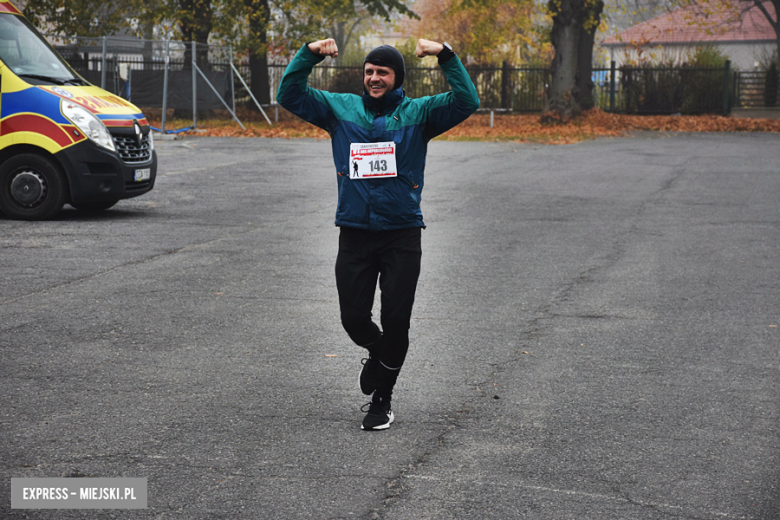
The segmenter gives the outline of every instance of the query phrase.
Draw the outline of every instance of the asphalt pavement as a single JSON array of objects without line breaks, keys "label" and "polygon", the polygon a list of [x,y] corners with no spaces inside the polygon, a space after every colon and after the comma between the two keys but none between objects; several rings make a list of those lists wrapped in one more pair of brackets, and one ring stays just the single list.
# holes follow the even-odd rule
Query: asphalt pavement
[{"label": "asphalt pavement", "polygon": [[[429,148],[423,204],[423,266],[412,323],[410,352],[394,395],[395,424],[385,432],[361,432],[363,396],[356,385],[362,353],[341,330],[333,271],[339,230],[334,226],[336,185],[328,140],[197,138],[157,142],[161,170],[153,192],[92,216],[68,207],[50,222],[0,222],[0,517],[15,519],[334,519],[386,520],[627,519],[780,519],[780,136],[776,134],[645,134],[558,146],[513,143],[433,142]],[[147,478],[148,506],[144,510],[10,509],[11,479],[32,477]]]}]

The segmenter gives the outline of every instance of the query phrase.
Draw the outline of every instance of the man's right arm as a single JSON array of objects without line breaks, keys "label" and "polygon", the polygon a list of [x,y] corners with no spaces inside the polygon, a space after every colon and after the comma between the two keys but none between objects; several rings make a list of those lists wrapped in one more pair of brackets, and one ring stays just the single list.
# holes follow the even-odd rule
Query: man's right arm
[{"label": "man's right arm", "polygon": [[326,56],[336,57],[339,53],[334,40],[330,39],[310,43],[302,47],[287,67],[277,92],[277,100],[281,106],[305,120],[325,130],[329,130],[328,125],[331,113],[326,100],[326,94],[321,91],[309,88],[307,84],[308,78],[314,66],[324,60]]}]

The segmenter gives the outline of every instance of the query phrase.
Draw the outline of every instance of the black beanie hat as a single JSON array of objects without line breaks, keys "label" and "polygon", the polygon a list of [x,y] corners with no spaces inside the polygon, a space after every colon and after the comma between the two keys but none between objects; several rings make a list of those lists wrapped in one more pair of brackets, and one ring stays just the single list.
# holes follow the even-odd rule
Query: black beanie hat
[{"label": "black beanie hat", "polygon": [[402,86],[405,75],[405,66],[403,57],[397,49],[388,45],[382,45],[369,52],[364,61],[363,67],[365,70],[365,64],[370,63],[374,65],[388,67],[394,69],[396,77],[393,89],[394,90]]}]

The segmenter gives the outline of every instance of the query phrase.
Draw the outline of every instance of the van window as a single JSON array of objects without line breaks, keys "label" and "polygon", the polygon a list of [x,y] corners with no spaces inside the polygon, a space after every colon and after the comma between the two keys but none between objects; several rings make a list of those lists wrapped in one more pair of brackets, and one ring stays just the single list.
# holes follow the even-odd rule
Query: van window
[{"label": "van window", "polygon": [[15,74],[31,84],[52,84],[83,83],[82,79],[76,75],[51,47],[27,21],[14,15],[0,15],[0,58]]}]

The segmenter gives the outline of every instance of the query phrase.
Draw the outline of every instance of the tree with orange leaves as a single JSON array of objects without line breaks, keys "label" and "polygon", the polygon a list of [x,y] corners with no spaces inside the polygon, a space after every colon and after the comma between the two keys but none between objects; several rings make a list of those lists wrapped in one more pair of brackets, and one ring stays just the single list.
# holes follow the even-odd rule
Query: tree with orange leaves
[{"label": "tree with orange leaves", "polygon": [[402,30],[415,38],[435,35],[436,41],[448,41],[461,57],[479,64],[498,63],[505,61],[519,63],[528,56],[529,52],[538,47],[538,36],[534,31],[534,4],[532,0],[417,0],[413,6],[414,11],[420,16],[420,21],[408,21],[402,24]]}]

